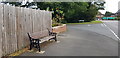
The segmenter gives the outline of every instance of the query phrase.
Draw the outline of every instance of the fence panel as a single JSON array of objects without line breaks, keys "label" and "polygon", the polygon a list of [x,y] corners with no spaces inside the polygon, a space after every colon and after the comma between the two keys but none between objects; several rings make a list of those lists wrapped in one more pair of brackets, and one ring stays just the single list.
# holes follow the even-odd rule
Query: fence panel
[{"label": "fence panel", "polygon": [[33,33],[38,32],[45,33],[40,31],[44,31],[48,29],[46,28],[51,28],[51,13],[49,11],[39,10],[25,8],[19,7],[10,6],[6,5],[0,5],[0,57],[14,52],[25,47],[29,44],[29,40],[27,34],[27,32]]}]

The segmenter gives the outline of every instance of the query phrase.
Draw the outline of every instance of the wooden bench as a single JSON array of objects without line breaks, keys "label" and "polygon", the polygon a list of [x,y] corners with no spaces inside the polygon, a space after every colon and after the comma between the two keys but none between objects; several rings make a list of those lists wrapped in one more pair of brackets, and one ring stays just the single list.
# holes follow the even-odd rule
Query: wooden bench
[{"label": "wooden bench", "polygon": [[30,51],[33,47],[38,49],[40,53],[41,49],[40,44],[46,41],[52,40],[52,39],[56,41],[57,41],[56,35],[58,34],[53,32],[51,32],[48,28],[47,31],[39,32],[31,33],[33,34],[27,33],[30,41]]}]

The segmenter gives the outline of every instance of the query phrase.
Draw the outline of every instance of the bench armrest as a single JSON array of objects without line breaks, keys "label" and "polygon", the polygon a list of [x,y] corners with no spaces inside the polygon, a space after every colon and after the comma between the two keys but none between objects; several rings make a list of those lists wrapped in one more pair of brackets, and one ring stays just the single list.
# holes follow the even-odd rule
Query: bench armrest
[{"label": "bench armrest", "polygon": [[49,33],[49,37],[51,35],[52,36],[56,36],[58,34],[54,32],[51,32],[47,27],[47,29]]}]

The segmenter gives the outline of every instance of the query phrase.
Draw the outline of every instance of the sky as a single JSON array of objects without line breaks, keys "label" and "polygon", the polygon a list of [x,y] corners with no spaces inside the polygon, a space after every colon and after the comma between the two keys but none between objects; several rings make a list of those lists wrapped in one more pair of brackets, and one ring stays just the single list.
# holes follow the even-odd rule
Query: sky
[{"label": "sky", "polygon": [[[120,0],[105,0],[106,2],[105,6],[105,10],[99,10],[100,12],[104,14],[106,11],[113,12],[111,13],[116,13],[118,10],[118,1],[120,6],[120,1],[119,3]],[[120,7],[119,6],[119,8],[120,8]]]}]

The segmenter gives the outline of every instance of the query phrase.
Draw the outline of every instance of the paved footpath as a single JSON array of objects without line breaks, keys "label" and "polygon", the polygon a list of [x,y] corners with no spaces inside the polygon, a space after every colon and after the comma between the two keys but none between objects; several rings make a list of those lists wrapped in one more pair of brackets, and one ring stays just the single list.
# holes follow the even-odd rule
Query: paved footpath
[{"label": "paved footpath", "polygon": [[88,24],[84,25],[67,25],[67,29],[68,29],[66,32],[59,34],[58,39],[60,41],[59,43],[53,42],[49,44],[48,44],[44,47],[42,47],[42,50],[46,51],[45,52],[44,54],[40,54],[35,52],[26,52],[20,55],[21,56],[118,56],[118,44],[117,39],[109,29],[102,24]]}]

